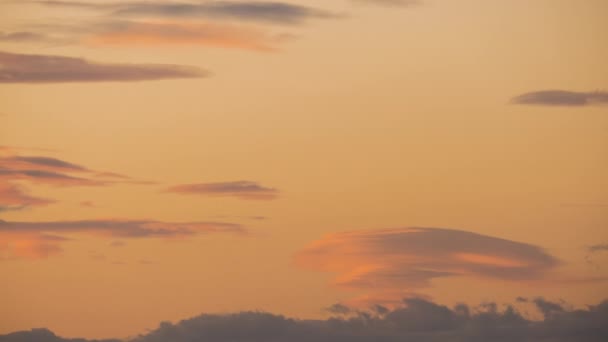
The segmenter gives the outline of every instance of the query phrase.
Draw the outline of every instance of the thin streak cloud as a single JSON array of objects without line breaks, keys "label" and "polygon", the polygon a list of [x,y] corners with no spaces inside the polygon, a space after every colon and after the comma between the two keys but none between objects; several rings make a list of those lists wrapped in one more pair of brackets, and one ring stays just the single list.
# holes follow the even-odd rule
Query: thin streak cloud
[{"label": "thin streak cloud", "polygon": [[6,52],[0,52],[0,83],[55,83],[78,82],[124,82],[187,78],[199,78],[209,76],[209,73],[196,67],[164,64],[121,64],[99,63],[80,58],[50,55],[41,55],[21,54]]},{"label": "thin streak cloud", "polygon": [[591,92],[580,92],[561,90],[542,90],[522,94],[515,97],[511,100],[511,103],[523,105],[555,106],[574,107],[579,107],[601,105],[608,105],[608,92],[599,91]]},{"label": "thin streak cloud", "polygon": [[21,222],[0,220],[0,259],[37,258],[44,258],[60,254],[62,250],[62,244],[70,240],[67,236],[75,234],[86,234],[114,240],[118,238],[127,239],[161,238],[165,239],[186,238],[202,234],[221,233],[227,233],[241,235],[247,234],[247,230],[242,226],[238,224],[223,222],[167,222],[151,220],[132,220],[103,219],[99,220],[57,221]]},{"label": "thin streak cloud", "polygon": [[279,191],[274,188],[265,187],[255,182],[247,181],[235,181],[233,182],[207,183],[189,184],[176,185],[165,190],[167,192],[181,194],[211,196],[229,196],[247,200],[271,200],[277,198]]}]

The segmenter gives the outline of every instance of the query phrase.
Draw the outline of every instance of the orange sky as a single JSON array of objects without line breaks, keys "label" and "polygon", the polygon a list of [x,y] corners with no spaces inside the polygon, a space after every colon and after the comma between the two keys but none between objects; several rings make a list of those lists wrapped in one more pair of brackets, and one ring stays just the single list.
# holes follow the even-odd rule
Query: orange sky
[{"label": "orange sky", "polygon": [[[603,0],[423,0],[414,5],[387,6],[383,1],[314,0],[219,2],[190,1],[116,2],[84,0],[71,2],[0,1],[0,303],[0,333],[45,326],[64,336],[123,337],[140,333],[164,320],[173,321],[201,313],[261,309],[297,317],[323,317],[323,308],[338,302],[359,305],[394,303],[404,296],[426,296],[442,303],[495,301],[508,303],[518,296],[545,296],[583,306],[607,298],[608,260],[608,79],[607,2]],[[185,11],[171,5],[189,5]]]}]

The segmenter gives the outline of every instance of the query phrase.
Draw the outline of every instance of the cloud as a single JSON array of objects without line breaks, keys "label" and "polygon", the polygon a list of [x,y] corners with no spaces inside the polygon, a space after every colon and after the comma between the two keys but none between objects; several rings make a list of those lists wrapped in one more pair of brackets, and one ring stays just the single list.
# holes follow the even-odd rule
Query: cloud
[{"label": "cloud", "polygon": [[260,185],[255,182],[247,181],[235,181],[233,182],[207,183],[191,184],[184,184],[171,187],[166,190],[168,192],[182,194],[213,196],[230,196],[248,200],[271,200],[276,198],[279,192],[277,189],[265,187]]},{"label": "cloud", "polygon": [[105,3],[95,3],[76,1],[29,1],[32,3],[56,7],[68,7],[86,9],[110,11],[112,16],[129,16],[167,18],[196,18],[226,20],[233,20],[292,25],[299,24],[311,19],[319,19],[336,18],[336,14],[320,9],[306,6],[276,1],[202,1],[196,2],[174,1],[168,2],[152,1],[146,2],[140,1]]},{"label": "cloud", "polygon": [[0,32],[0,42],[31,42],[44,41],[48,41],[48,37],[40,33],[25,31],[17,31],[15,32]]},{"label": "cloud", "polygon": [[42,169],[50,171],[88,171],[85,167],[54,158],[39,156],[10,156],[8,157],[0,157],[0,164],[4,168],[24,168],[35,167],[38,169]]},{"label": "cloud", "polygon": [[[155,329],[132,339],[131,342],[188,342],[192,341],[241,342],[267,341],[280,342],[370,342],[374,341],[393,342],[409,341],[414,342],[484,342],[488,341],[503,342],[523,341],[532,342],[602,342],[608,340],[608,300],[582,309],[565,309],[557,304],[541,299],[535,300],[533,305],[552,307],[540,320],[530,320],[513,305],[507,305],[502,311],[495,302],[473,307],[463,304],[449,307],[422,299],[405,299],[398,308],[391,310],[379,306],[363,311],[342,307],[338,317],[320,320],[300,320],[263,312],[243,312],[228,314],[204,314],[175,323],[163,322]],[[75,342],[57,336],[47,329],[36,329],[0,336],[0,342]]]},{"label": "cloud", "polygon": [[601,252],[608,252],[608,243],[603,243],[605,244],[599,244],[593,245],[588,247],[588,251],[592,253]]},{"label": "cloud", "polygon": [[597,105],[604,105],[608,104],[608,92],[597,91],[595,92],[579,92],[560,90],[544,90],[526,93],[525,93],[512,98],[511,103],[529,105],[556,106],[579,107]]},{"label": "cloud", "polygon": [[0,181],[0,211],[17,210],[32,206],[45,206],[55,202],[50,199],[42,198],[29,195],[21,186]]},{"label": "cloud", "polygon": [[[87,186],[106,186],[120,184],[154,184],[153,182],[137,180],[118,173],[97,171],[80,165],[55,158],[43,156],[22,156],[13,154],[15,149],[0,146],[0,211],[18,210],[34,206],[44,206],[55,202],[55,200],[30,196],[27,192],[27,188],[21,184],[16,183],[25,182],[62,187]],[[85,206],[92,206],[94,202],[88,201],[80,203]]]},{"label": "cloud", "polygon": [[0,51],[0,83],[51,83],[74,82],[104,82],[111,81],[120,82],[188,78],[198,78],[208,76],[207,72],[195,67],[163,64],[106,64],[93,62],[80,58],[67,57],[63,56],[19,54]]},{"label": "cloud", "polygon": [[12,222],[0,220],[0,259],[29,258],[44,258],[59,254],[62,250],[61,245],[69,240],[69,236],[77,234],[87,234],[109,239],[132,239],[155,238],[171,239],[192,237],[201,234],[219,233],[246,234],[246,229],[238,224],[222,222],[167,222],[148,220],[134,220],[102,219],[99,220],[57,221],[35,222]]},{"label": "cloud", "polygon": [[295,263],[303,268],[337,274],[333,284],[343,288],[370,291],[375,294],[397,293],[430,287],[433,279],[449,277],[476,277],[519,281],[541,279],[545,273],[558,265],[559,261],[537,246],[459,230],[435,228],[405,228],[397,229],[348,232],[329,235],[312,243],[295,255]]},{"label": "cloud", "polygon": [[195,23],[181,22],[121,22],[120,24],[110,25],[103,31],[85,40],[91,44],[115,46],[205,46],[263,51],[271,51],[276,49],[275,45],[280,42],[280,37],[273,37],[258,29],[215,23]]},{"label": "cloud", "polygon": [[106,183],[100,181],[77,177],[51,171],[39,170],[12,170],[0,169],[0,180],[4,179],[15,180],[27,180],[36,183],[49,184],[59,186],[95,186],[106,185]]},{"label": "cloud", "polygon": [[97,186],[119,184],[153,184],[151,182],[135,180],[127,176],[112,172],[105,172],[95,171],[80,165],[55,158],[40,156],[30,156],[6,155],[0,157],[0,182],[23,180],[35,183],[59,186]]}]

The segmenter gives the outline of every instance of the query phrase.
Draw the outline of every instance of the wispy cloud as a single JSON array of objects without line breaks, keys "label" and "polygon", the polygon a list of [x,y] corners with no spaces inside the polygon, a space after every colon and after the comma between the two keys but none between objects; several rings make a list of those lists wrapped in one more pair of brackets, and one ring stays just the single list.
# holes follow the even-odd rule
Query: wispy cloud
[{"label": "wispy cloud", "polygon": [[104,82],[113,81],[117,82],[140,81],[185,78],[198,78],[208,76],[207,72],[195,67],[175,65],[155,64],[122,64],[98,63],[79,58],[49,55],[40,55],[20,54],[5,52],[0,52],[0,83],[52,83],[75,82]]},{"label": "wispy cloud", "polygon": [[86,186],[106,186],[118,184],[153,184],[152,182],[137,180],[117,173],[96,171],[78,164],[47,156],[25,156],[14,154],[16,149],[0,147],[0,209],[4,211],[21,209],[33,206],[41,206],[55,203],[50,199],[40,198],[29,195],[26,188],[21,184],[17,185],[16,182],[23,182],[63,187]]},{"label": "wispy cloud", "polygon": [[280,42],[280,37],[270,35],[259,29],[225,24],[211,23],[169,22],[130,22],[126,21],[114,25],[110,25],[104,30],[85,39],[86,42],[99,45],[120,46],[205,46],[265,51],[271,51],[276,49],[276,44]]},{"label": "wispy cloud", "polygon": [[166,192],[192,195],[215,196],[229,196],[247,200],[271,200],[277,198],[279,191],[274,188],[265,187],[255,182],[247,181],[236,181],[232,182],[206,183],[176,185],[167,189]]},{"label": "wispy cloud", "polygon": [[[416,298],[403,299],[398,308],[390,309],[377,305],[367,311],[340,306],[336,316],[321,320],[301,320],[263,312],[242,312],[227,314],[204,314],[175,323],[163,322],[155,329],[134,338],[132,342],[179,342],[202,341],[227,342],[279,341],[302,342],[370,342],[374,341],[393,342],[404,341],[427,342],[461,341],[474,342],[488,341],[571,342],[600,342],[608,339],[608,300],[582,309],[569,309],[560,304],[540,298],[532,299],[524,303],[501,305],[491,302],[476,306],[461,304],[450,307],[428,300]],[[74,340],[61,338],[46,329],[35,329],[0,336],[5,341],[69,342]],[[523,305],[531,307],[542,314],[542,318],[537,320],[530,319],[518,309]],[[120,342],[112,339],[98,342]]]},{"label": "wispy cloud", "polygon": [[601,252],[608,252],[608,243],[603,243],[605,244],[599,244],[593,245],[588,247],[588,251],[592,253]]},{"label": "wispy cloud", "polygon": [[537,246],[459,230],[435,228],[404,228],[399,229],[348,232],[329,235],[311,244],[298,253],[295,258],[296,264],[305,268],[337,274],[334,285],[351,289],[362,289],[376,293],[396,293],[429,287],[433,279],[456,276],[490,278],[506,280],[526,280],[541,279],[545,273],[558,265],[559,261]]},{"label": "wispy cloud", "polygon": [[555,106],[577,107],[599,105],[604,105],[608,104],[608,92],[599,91],[591,92],[580,92],[561,90],[542,90],[521,94],[511,99],[511,103],[517,104],[528,105]]},{"label": "wispy cloud", "polygon": [[238,224],[223,222],[168,222],[149,220],[132,220],[103,219],[99,220],[58,221],[24,222],[12,222],[0,220],[0,259],[29,258],[44,258],[55,255],[60,254],[62,250],[61,245],[65,242],[70,240],[69,236],[76,234],[87,234],[114,240],[118,238],[124,239],[161,238],[166,239],[183,238],[204,234],[218,233],[247,234],[246,228]]},{"label": "wispy cloud", "polygon": [[45,206],[55,202],[53,200],[29,195],[25,189],[21,186],[0,181],[0,211],[14,210],[18,210],[32,206]]},{"label": "wispy cloud", "polygon": [[190,18],[245,21],[289,25],[300,24],[312,19],[324,19],[337,17],[337,15],[322,9],[279,1],[201,1],[197,2],[177,1],[150,1],[146,2],[138,1],[132,1],[104,3],[96,3],[77,1],[29,1],[32,3],[56,7],[67,7],[106,11],[114,17],[119,16],[127,16],[165,18]]},{"label": "wispy cloud", "polygon": [[46,41],[49,39],[46,35],[39,33],[35,32],[23,31],[18,31],[14,32],[0,32],[0,42],[27,42]]}]

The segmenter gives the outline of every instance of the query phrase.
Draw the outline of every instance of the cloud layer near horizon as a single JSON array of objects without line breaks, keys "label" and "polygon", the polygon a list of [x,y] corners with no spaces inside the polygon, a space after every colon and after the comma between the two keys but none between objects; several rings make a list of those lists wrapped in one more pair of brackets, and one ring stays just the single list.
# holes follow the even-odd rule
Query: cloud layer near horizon
[{"label": "cloud layer near horizon", "polygon": [[86,234],[111,239],[121,238],[126,239],[159,238],[168,239],[189,237],[201,234],[219,233],[246,234],[245,228],[238,224],[223,222],[168,222],[149,220],[133,220],[101,219],[99,220],[57,221],[37,222],[12,222],[0,220],[0,260],[5,259],[28,258],[32,259],[39,258],[44,258],[55,255],[60,254],[62,250],[61,245],[65,242],[70,240],[69,236],[77,234]]},{"label": "cloud layer near horizon", "polygon": [[200,78],[210,75],[199,68],[188,66],[160,64],[117,64],[92,62],[82,58],[48,55],[19,54],[0,51],[0,83],[54,83],[77,82],[104,82],[113,81],[117,82],[144,81],[183,78]]},{"label": "cloud layer near horizon", "polygon": [[[339,316],[323,320],[299,320],[263,312],[242,312],[230,314],[204,314],[175,323],[163,322],[155,329],[130,340],[134,342],[190,342],[194,341],[237,342],[269,341],[276,342],[369,342],[375,341],[394,342],[401,341],[424,342],[485,342],[489,341],[504,342],[522,341],[535,342],[602,342],[608,340],[608,300],[582,309],[567,309],[563,305],[540,298],[529,300],[522,298],[517,305],[507,305],[502,311],[497,303],[486,303],[476,308],[461,304],[452,308],[422,299],[412,298],[403,300],[401,307],[391,310],[378,306],[366,311],[358,311],[345,307]],[[0,336],[0,342],[77,342],[72,340],[60,338],[47,329],[35,329]],[[542,320],[530,320],[516,308],[520,305],[533,305],[542,315]],[[116,342],[120,340],[106,340],[103,342]],[[78,342],[88,342],[83,339]]]},{"label": "cloud layer near horizon", "polygon": [[559,261],[537,246],[459,230],[436,228],[404,228],[400,229],[361,231],[332,234],[312,243],[295,255],[295,263],[303,268],[336,274],[333,284],[344,288],[370,291],[374,294],[396,293],[429,287],[433,279],[460,276],[489,278],[505,280],[528,280],[541,279],[545,273],[558,265]]}]

